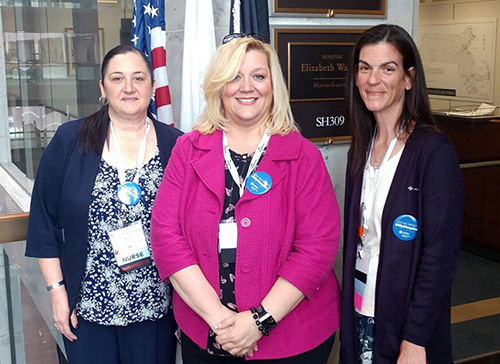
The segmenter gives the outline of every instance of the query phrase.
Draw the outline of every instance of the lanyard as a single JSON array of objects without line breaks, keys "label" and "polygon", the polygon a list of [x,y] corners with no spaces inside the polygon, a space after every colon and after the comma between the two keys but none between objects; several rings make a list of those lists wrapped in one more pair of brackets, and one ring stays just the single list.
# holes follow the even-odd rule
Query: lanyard
[{"label": "lanyard", "polygon": [[[116,165],[118,173],[119,181],[122,186],[126,181],[125,168],[120,150],[119,141],[115,134],[112,121],[110,121],[110,127],[113,146],[114,158]],[[146,124],[145,133],[143,139],[139,148],[137,160],[137,171],[134,177],[133,182],[138,185],[139,177],[139,170],[144,160],[146,152],[146,140],[150,127],[150,122],[149,118],[146,118]]]},{"label": "lanyard", "polygon": [[361,195],[360,218],[359,235],[362,245],[367,227],[367,222],[370,217],[366,207],[368,204],[372,209],[374,202],[377,189],[380,182],[381,170],[384,165],[388,161],[394,150],[398,138],[402,132],[402,127],[398,134],[392,139],[381,163],[379,168],[375,169],[375,176],[368,198],[365,194],[365,191],[368,177],[370,161],[376,134],[376,129],[370,145],[370,150],[363,175],[363,182]]},{"label": "lanyard", "polygon": [[245,177],[243,181],[241,181],[237,170],[235,165],[230,155],[228,142],[227,137],[225,131],[223,134],[223,149],[225,162],[233,179],[234,182],[238,185],[240,197],[244,194],[244,187],[247,179],[253,172],[256,168],[258,163],[266,148],[269,142],[270,136],[267,129],[266,130],[260,141],[258,146],[251,161],[250,166]]}]

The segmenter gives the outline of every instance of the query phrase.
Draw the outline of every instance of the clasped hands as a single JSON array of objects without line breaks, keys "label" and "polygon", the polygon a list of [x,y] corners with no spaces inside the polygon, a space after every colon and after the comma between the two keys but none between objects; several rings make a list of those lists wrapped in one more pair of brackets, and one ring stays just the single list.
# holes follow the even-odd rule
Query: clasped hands
[{"label": "clasped hands", "polygon": [[247,310],[242,312],[236,313],[220,322],[215,325],[216,341],[222,348],[234,356],[240,356],[247,355],[251,358],[258,349],[257,341],[263,336],[255,324],[251,311]]}]

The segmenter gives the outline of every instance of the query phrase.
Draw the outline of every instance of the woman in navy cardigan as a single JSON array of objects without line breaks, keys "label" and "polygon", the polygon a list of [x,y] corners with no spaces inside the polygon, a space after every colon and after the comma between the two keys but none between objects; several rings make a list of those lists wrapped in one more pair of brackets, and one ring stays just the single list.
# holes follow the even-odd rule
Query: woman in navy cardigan
[{"label": "woman in navy cardigan", "polygon": [[352,364],[451,364],[450,304],[451,285],[456,273],[457,255],[461,239],[461,224],[464,200],[463,180],[452,145],[437,129],[430,110],[422,64],[417,48],[408,33],[399,26],[383,24],[367,30],[355,45],[347,81],[347,94],[349,117],[353,138],[348,158],[345,205],[345,232],[341,329],[341,363]]},{"label": "woman in navy cardigan", "polygon": [[102,98],[108,100],[100,111],[84,119],[66,123],[59,128],[42,156],[33,190],[27,240],[26,256],[37,257],[51,297],[54,325],[63,336],[69,364],[89,363],[126,364],[175,363],[175,323],[171,310],[171,289],[168,283],[162,282],[151,256],[149,238],[151,210],[163,173],[179,131],[147,115],[147,109],[155,87],[151,64],[141,51],[131,46],[117,46],[104,57],[100,85]]}]

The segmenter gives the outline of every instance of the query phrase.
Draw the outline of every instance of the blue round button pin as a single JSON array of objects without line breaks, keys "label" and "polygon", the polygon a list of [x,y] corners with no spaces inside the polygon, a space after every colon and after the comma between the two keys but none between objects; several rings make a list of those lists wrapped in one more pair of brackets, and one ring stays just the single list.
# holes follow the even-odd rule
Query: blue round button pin
[{"label": "blue round button pin", "polygon": [[139,185],[131,181],[127,181],[122,185],[119,186],[117,191],[118,199],[123,203],[130,206],[136,205],[139,201],[141,197],[141,189]]},{"label": "blue round button pin", "polygon": [[272,183],[272,179],[270,175],[265,172],[260,171],[251,174],[246,181],[246,188],[251,194],[261,195],[267,192],[271,187]]},{"label": "blue round button pin", "polygon": [[413,240],[416,236],[418,229],[418,223],[416,218],[411,215],[407,214],[403,214],[398,217],[394,220],[393,227],[392,225],[393,232],[397,238],[404,241],[408,241]]}]

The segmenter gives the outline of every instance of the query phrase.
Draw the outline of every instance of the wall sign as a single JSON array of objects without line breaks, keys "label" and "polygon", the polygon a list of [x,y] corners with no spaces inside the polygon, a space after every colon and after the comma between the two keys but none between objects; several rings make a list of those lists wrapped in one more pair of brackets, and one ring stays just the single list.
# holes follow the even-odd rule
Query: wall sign
[{"label": "wall sign", "polygon": [[314,141],[324,141],[331,142],[337,140],[350,139],[350,134],[345,105],[345,82],[347,70],[347,64],[354,44],[364,29],[347,30],[331,29],[274,29],[274,45],[279,55],[281,66],[288,84],[291,106],[295,119],[299,125],[302,135]]},{"label": "wall sign", "polygon": [[300,13],[323,14],[329,17],[334,17],[343,14],[353,14],[373,16],[385,16],[386,0],[338,0],[334,1],[330,0],[310,0],[306,1],[302,0],[275,0],[274,5],[274,12],[279,13]]}]

